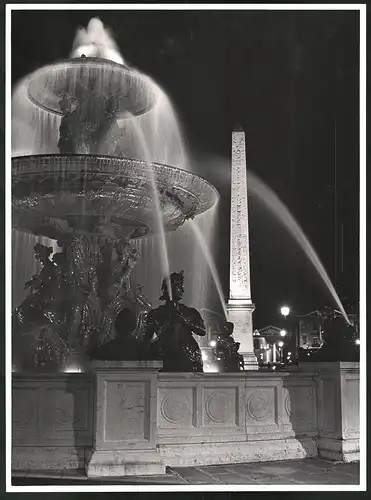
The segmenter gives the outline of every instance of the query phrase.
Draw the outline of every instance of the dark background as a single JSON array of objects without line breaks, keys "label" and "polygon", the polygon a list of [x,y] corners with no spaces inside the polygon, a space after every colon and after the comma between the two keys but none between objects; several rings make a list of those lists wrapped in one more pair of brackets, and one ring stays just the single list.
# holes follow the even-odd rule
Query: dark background
[{"label": "dark background", "polygon": [[[358,12],[202,11],[14,11],[12,15],[12,83],[39,67],[69,56],[77,27],[87,25],[91,17],[99,17],[111,31],[126,61],[153,77],[164,88],[175,104],[185,130],[187,141],[200,173],[217,187],[221,194],[221,205],[218,243],[215,249],[215,258],[226,296],[228,291],[229,266],[229,189],[231,133],[237,122],[246,131],[249,168],[273,189],[291,211],[312,243],[341,296],[353,306],[358,306],[359,272],[359,92],[359,16]],[[300,314],[332,302],[319,277],[297,245],[273,217],[265,211],[258,200],[252,198],[249,203],[253,302],[257,303],[253,327],[279,323],[278,308],[286,302]],[[335,121],[336,125],[336,204],[335,199]]]}]

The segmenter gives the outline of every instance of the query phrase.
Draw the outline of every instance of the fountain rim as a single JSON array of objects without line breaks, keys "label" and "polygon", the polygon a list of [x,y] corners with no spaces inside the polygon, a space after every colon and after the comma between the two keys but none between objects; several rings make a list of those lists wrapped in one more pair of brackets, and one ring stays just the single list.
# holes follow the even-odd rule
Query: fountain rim
[{"label": "fountain rim", "polygon": [[220,199],[220,195],[217,189],[210,182],[200,175],[181,168],[163,163],[142,160],[140,159],[124,157],[119,157],[108,155],[80,154],[62,154],[53,153],[51,154],[29,155],[13,156],[11,159],[13,165],[13,160],[30,160],[40,158],[62,158],[69,157],[89,159],[98,160],[111,160],[124,163],[127,162],[135,162],[144,166],[148,166],[148,164],[159,168],[164,167],[177,171],[182,172],[199,179],[209,187],[215,196],[215,201],[210,208],[218,203]]},{"label": "fountain rim", "polygon": [[[146,83],[146,76],[136,69],[104,58],[92,57],[81,57],[76,57],[61,59],[53,63],[46,64],[46,65],[39,68],[32,72],[26,77],[28,86],[27,91],[27,96],[32,103],[39,108],[49,113],[59,116],[63,116],[63,112],[45,105],[35,99],[32,95],[29,89],[29,85],[34,79],[51,70],[62,69],[62,66],[66,68],[76,66],[94,65],[94,67],[113,67],[127,74],[134,75],[141,79]],[[143,114],[148,110],[140,111],[137,115]],[[120,119],[125,118],[124,114]]]}]

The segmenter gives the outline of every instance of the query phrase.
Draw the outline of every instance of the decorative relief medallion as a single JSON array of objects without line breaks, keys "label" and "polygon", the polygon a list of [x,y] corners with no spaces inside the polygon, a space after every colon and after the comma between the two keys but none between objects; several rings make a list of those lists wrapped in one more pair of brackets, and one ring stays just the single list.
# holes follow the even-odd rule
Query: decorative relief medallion
[{"label": "decorative relief medallion", "polygon": [[205,404],[205,411],[206,415],[210,421],[217,423],[225,423],[231,419],[231,415],[233,415],[233,399],[229,395],[224,392],[213,392],[207,397]]},{"label": "decorative relief medallion", "polygon": [[259,391],[251,393],[247,400],[247,411],[249,415],[252,419],[260,421],[265,419],[269,416],[269,412],[270,398],[265,392]]},{"label": "decorative relief medallion", "polygon": [[55,429],[82,431],[88,429],[89,395],[88,389],[77,387],[72,391],[67,393],[60,389],[50,389],[46,392],[48,403],[45,407],[45,414],[44,418],[49,422],[52,422]]},{"label": "decorative relief medallion", "polygon": [[174,424],[180,424],[185,422],[189,420],[192,414],[190,401],[188,399],[185,395],[180,393],[171,392],[166,394],[162,400],[160,408],[162,417],[169,423]]},{"label": "decorative relief medallion", "polygon": [[68,404],[62,407],[58,403],[54,402],[52,409],[53,420],[58,424],[62,426],[70,426],[74,424],[80,420],[80,415],[76,414],[74,410],[74,406],[72,400]]}]

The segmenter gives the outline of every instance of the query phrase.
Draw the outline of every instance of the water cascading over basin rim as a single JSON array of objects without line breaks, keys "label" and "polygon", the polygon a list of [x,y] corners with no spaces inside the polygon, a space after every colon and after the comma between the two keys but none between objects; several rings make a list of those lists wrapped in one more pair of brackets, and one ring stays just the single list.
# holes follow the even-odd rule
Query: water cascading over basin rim
[{"label": "water cascading over basin rim", "polygon": [[35,105],[47,112],[58,115],[63,115],[59,103],[64,95],[80,101],[83,94],[83,100],[95,107],[103,106],[110,98],[119,98],[119,108],[115,116],[120,119],[140,115],[149,111],[156,103],[156,88],[143,74],[129,67],[106,59],[87,57],[81,57],[61,61],[41,68],[30,75],[28,85],[28,97]]},{"label": "water cascading over basin rim", "polygon": [[13,227],[19,230],[56,239],[68,234],[79,233],[98,235],[109,229],[113,237],[129,237],[133,239],[146,236],[155,231],[156,226],[153,205],[153,191],[150,180],[151,170],[153,171],[160,202],[165,231],[175,230],[187,220],[210,209],[220,198],[216,189],[202,177],[178,168],[156,163],[148,163],[142,160],[96,155],[44,155],[22,156],[12,158],[12,209]]}]

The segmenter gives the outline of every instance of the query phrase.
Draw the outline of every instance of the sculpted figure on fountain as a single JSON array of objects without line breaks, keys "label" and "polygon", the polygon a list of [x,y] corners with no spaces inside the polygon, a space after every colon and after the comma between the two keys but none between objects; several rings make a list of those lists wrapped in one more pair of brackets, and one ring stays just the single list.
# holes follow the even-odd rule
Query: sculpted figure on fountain
[{"label": "sculpted figure on fountain", "polygon": [[76,136],[76,126],[78,123],[78,108],[79,104],[77,100],[64,95],[59,102],[60,109],[63,115],[61,121],[59,132],[59,136],[58,147],[61,154],[70,153],[75,152],[76,148]]},{"label": "sculpted figure on fountain", "polygon": [[34,248],[35,258],[42,266],[40,272],[32,277],[25,285],[25,289],[30,289],[30,293],[18,307],[14,310],[12,319],[13,341],[13,354],[24,361],[25,368],[39,367],[46,366],[50,369],[51,365],[55,365],[69,353],[69,341],[61,330],[65,317],[61,301],[60,284],[60,270],[54,259],[50,259],[53,249],[37,242]]},{"label": "sculpted figure on fountain", "polygon": [[217,338],[217,343],[215,348],[216,356],[222,360],[223,366],[225,372],[235,372],[243,370],[244,364],[243,356],[240,354],[238,352],[240,346],[240,342],[235,342],[232,336],[234,328],[234,324],[231,322],[226,322],[221,333]]},{"label": "sculpted figure on fountain", "polygon": [[115,338],[106,343],[91,350],[89,354],[92,359],[109,360],[142,360],[149,359],[148,345],[136,338],[133,334],[137,324],[135,314],[129,308],[124,308],[117,314],[114,324]]},{"label": "sculpted figure on fountain", "polygon": [[137,251],[131,247],[128,239],[110,240],[102,237],[94,238],[80,235],[59,240],[58,244],[62,250],[50,258],[53,249],[40,244],[35,245],[35,258],[43,265],[40,273],[32,277],[24,286],[32,291],[13,313],[13,331],[15,339],[21,342],[25,335],[35,335],[34,350],[40,352],[40,346],[45,340],[41,332],[47,330],[51,351],[56,348],[52,346],[57,342],[58,349],[63,349],[63,355],[67,355],[71,345],[79,345],[87,352],[112,340],[115,336],[114,322],[122,309],[129,309],[137,320],[134,335],[138,337],[142,337],[146,314],[151,306],[140,293],[131,288],[130,276],[139,256]]},{"label": "sculpted figure on fountain", "polygon": [[23,330],[26,325],[35,328],[45,325],[49,322],[48,313],[54,297],[53,291],[56,277],[55,269],[55,265],[50,258],[53,248],[37,243],[34,248],[35,259],[42,265],[40,272],[32,277],[25,285],[25,289],[30,289],[30,293],[20,305],[15,309],[13,319],[13,327],[17,330]]},{"label": "sculpted figure on fountain", "polygon": [[148,313],[146,330],[147,336],[151,343],[151,354],[152,356],[163,360],[163,371],[170,372],[203,372],[203,367],[201,351],[193,335],[205,336],[206,332],[203,320],[199,312],[195,309],[180,303],[184,293],[184,271],[170,274],[171,290],[171,299],[170,297],[166,280],[164,279],[162,285],[162,289],[163,295],[159,298],[166,303],[153,310]]},{"label": "sculpted figure on fountain", "polygon": [[326,307],[318,313],[322,323],[322,330],[323,344],[320,349],[306,358],[307,361],[323,361],[327,362],[338,361],[345,361],[354,362],[359,361],[359,346],[356,342],[357,334],[355,326],[347,323],[342,315],[331,307]]},{"label": "sculpted figure on fountain", "polygon": [[[73,153],[86,154],[98,154],[103,143],[109,132],[110,136],[109,144],[110,152],[116,148],[117,136],[113,142],[112,132],[117,132],[118,125],[117,122],[117,115],[120,105],[120,97],[115,95],[108,96],[104,94],[104,89],[99,87],[99,81],[95,81],[93,77],[89,82],[85,82],[84,77],[76,82],[75,92],[77,97],[73,96],[63,95],[61,100],[58,103],[62,116],[59,132],[59,136],[58,147],[61,154],[69,154]],[[96,99],[94,104],[94,93],[98,94],[100,91],[102,95],[96,95]],[[106,104],[98,107],[99,100]]]}]

